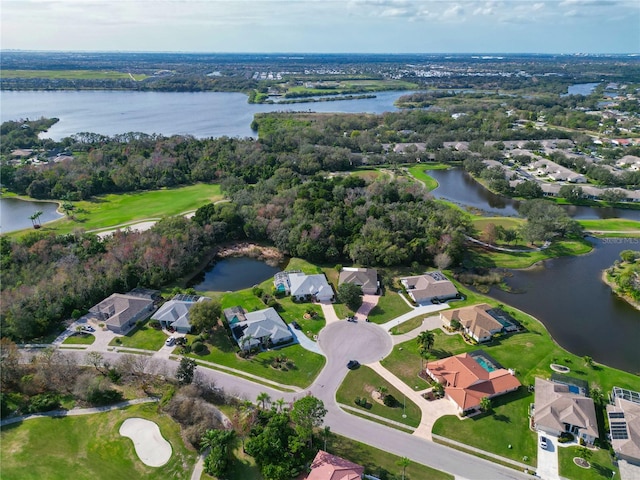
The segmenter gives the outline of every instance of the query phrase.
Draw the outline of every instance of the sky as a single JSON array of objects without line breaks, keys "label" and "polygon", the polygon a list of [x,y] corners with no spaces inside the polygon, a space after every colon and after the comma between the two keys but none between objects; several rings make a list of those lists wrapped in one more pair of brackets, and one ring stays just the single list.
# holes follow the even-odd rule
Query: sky
[{"label": "sky", "polygon": [[140,51],[301,53],[640,53],[640,0],[506,0],[500,1],[414,0],[69,0],[0,0],[0,49],[98,51]]}]

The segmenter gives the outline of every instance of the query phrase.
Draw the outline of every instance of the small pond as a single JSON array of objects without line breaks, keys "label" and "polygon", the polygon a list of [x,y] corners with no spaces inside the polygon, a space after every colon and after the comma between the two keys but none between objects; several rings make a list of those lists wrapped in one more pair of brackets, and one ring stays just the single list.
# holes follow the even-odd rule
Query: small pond
[{"label": "small pond", "polygon": [[277,266],[271,266],[263,261],[254,258],[244,257],[230,257],[216,261],[209,266],[190,281],[188,286],[193,288],[198,291],[235,291],[249,288],[266,280],[276,274],[281,268]]},{"label": "small pond", "polygon": [[57,212],[58,204],[51,202],[38,202],[9,197],[10,198],[0,198],[0,233],[6,233],[33,227],[33,221],[29,218],[39,211],[43,212],[37,221],[42,224],[61,218],[63,215]]}]

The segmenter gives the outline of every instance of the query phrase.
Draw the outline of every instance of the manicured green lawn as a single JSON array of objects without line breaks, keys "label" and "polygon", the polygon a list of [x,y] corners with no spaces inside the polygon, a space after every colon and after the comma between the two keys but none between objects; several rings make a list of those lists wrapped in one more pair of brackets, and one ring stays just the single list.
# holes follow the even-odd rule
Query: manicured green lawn
[{"label": "manicured green lawn", "polygon": [[469,266],[489,268],[526,268],[542,260],[564,256],[580,255],[590,252],[592,248],[591,244],[585,240],[564,240],[559,242],[555,242],[548,248],[542,251],[510,253],[486,250],[478,247],[472,247],[468,248],[463,264]]},{"label": "manicured green lawn", "polygon": [[163,331],[148,327],[148,321],[140,328],[136,327],[124,336],[114,338],[108,345],[113,346],[151,350],[158,350],[161,348],[168,337]]},{"label": "manicured green lawn", "polygon": [[[325,357],[306,350],[299,345],[293,345],[276,350],[271,350],[257,354],[246,359],[241,358],[236,354],[238,347],[229,337],[223,327],[216,327],[210,339],[206,344],[209,351],[203,355],[192,353],[188,355],[193,358],[207,361],[233,368],[277,382],[287,385],[297,386],[303,388],[309,386],[321,370],[325,363]],[[276,369],[271,366],[273,358],[277,356],[284,356],[293,361],[294,367],[286,371]],[[194,336],[188,334],[189,344],[193,341]]]},{"label": "manicured green lawn", "polygon": [[[357,369],[350,371],[340,387],[336,393],[336,398],[338,402],[355,407],[367,412],[414,427],[419,425],[421,417],[421,412],[418,406],[408,399],[404,399],[403,394],[381,377],[369,367],[362,366]],[[393,395],[398,402],[396,407],[388,407],[379,403],[372,398],[371,393],[381,386],[386,387],[389,394]],[[364,408],[359,406],[354,403],[356,397],[365,398],[370,406],[370,408]],[[407,417],[403,419],[403,401],[405,401],[405,412]]]},{"label": "manicured green lawn", "polygon": [[534,400],[533,394],[522,388],[518,391],[492,399],[493,412],[461,420],[456,416],[449,415],[438,419],[433,428],[433,433],[439,435],[524,463],[535,466],[537,455],[537,435],[527,427],[527,414],[529,406]]},{"label": "manicured green lawn", "polygon": [[[365,467],[365,473],[376,476],[379,478],[385,478],[382,470],[396,476],[396,478],[401,478],[403,469],[396,464],[401,458],[390,453],[362,443],[340,436],[332,434],[327,443],[327,449],[329,453],[342,457]],[[413,462],[406,468],[405,476],[405,480],[453,480],[453,476],[430,467]]]},{"label": "manicured green lawn", "polygon": [[401,315],[410,311],[411,307],[402,299],[398,293],[387,288],[379,299],[378,303],[369,314],[369,320],[374,323],[379,324],[385,323]]},{"label": "manicured green lawn", "polygon": [[253,311],[268,308],[261,300],[252,293],[252,288],[238,291],[226,293],[221,296],[221,305],[223,309],[239,306],[243,307],[247,311]]},{"label": "manicured green lawn", "polygon": [[640,222],[636,221],[617,218],[608,218],[610,219],[587,220],[578,220],[585,230],[608,231],[632,231],[636,232],[640,231]]},{"label": "manicured green lawn", "polygon": [[593,451],[593,455],[590,461],[591,467],[587,469],[579,467],[573,462],[573,458],[578,456],[578,447],[559,447],[558,452],[559,474],[563,477],[573,480],[603,480],[620,479],[619,469],[612,464],[608,450],[601,449]]},{"label": "manicured green lawn", "polygon": [[91,334],[75,333],[65,339],[62,343],[66,345],[88,345],[93,344],[95,340],[95,336]]},{"label": "manicured green lawn", "polygon": [[317,274],[324,273],[321,267],[300,258],[291,258],[289,262],[284,270],[299,270],[306,274]]},{"label": "manicured green lawn", "polygon": [[424,318],[424,314],[409,320],[402,323],[398,326],[391,329],[390,332],[392,335],[398,335],[402,334],[407,333],[417,328],[421,325]]},{"label": "manicured green lawn", "polygon": [[149,219],[158,219],[164,216],[178,215],[189,210],[194,210],[208,203],[223,199],[219,185],[209,184],[198,184],[190,186],[134,193],[120,194],[111,194],[99,197],[92,201],[73,202],[75,221],[66,217],[54,222],[43,225],[42,230],[47,231],[53,231],[58,234],[70,233],[78,227],[88,230],[113,227],[121,224]]},{"label": "manicured green lawn", "polygon": [[438,183],[433,177],[429,176],[426,172],[427,170],[444,169],[450,168],[449,166],[441,164],[421,164],[414,166],[410,167],[407,169],[412,176],[424,183],[428,191],[431,191],[438,187]]},{"label": "manicured green lawn", "polygon": [[[77,479],[81,480],[142,478],[149,479],[189,479],[196,457],[195,452],[187,450],[183,443],[179,427],[170,417],[157,413],[157,404],[145,404],[111,412],[91,415],[36,419],[4,427],[0,434],[2,446],[0,453],[3,480],[38,480],[43,479],[58,480]],[[157,423],[163,435],[172,445],[172,456],[167,464],[159,468],[148,467],[139,460],[130,439],[119,434],[119,429],[124,419],[132,417],[144,418]]]},{"label": "manicured green lawn", "polygon": [[[322,313],[322,309],[319,305],[311,303],[294,303],[291,297],[286,297],[278,300],[280,307],[278,313],[289,325],[292,321],[296,321],[301,327],[301,331],[305,332],[309,338],[313,339],[313,336],[318,334],[323,327],[325,326],[326,322]],[[312,309],[315,314],[312,318],[305,319],[305,314],[308,309]]]}]

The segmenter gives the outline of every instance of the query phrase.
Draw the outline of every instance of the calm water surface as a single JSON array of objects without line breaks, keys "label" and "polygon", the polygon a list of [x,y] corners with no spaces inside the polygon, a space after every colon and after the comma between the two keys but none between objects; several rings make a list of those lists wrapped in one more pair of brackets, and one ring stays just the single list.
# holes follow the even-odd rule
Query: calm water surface
[{"label": "calm water surface", "polygon": [[227,136],[232,137],[256,137],[250,127],[254,114],[263,112],[284,111],[340,112],[347,113],[379,113],[398,110],[393,104],[398,97],[411,92],[403,91],[376,92],[376,98],[367,99],[281,105],[259,105],[247,103],[247,96],[240,93],[218,92],[138,92],[104,91],[0,91],[0,121],[54,117],[61,119],[43,137],[59,140],[79,132],[88,132],[110,135],[132,132],[155,133],[167,136],[175,134],[192,135],[199,138]]},{"label": "calm water surface", "polygon": [[6,233],[33,227],[33,222],[28,218],[38,211],[44,212],[39,218],[41,224],[61,218],[63,215],[56,211],[58,207],[57,203],[47,202],[37,202],[22,200],[15,198],[0,198],[0,233]]},{"label": "calm water surface", "polygon": [[[428,170],[428,174],[438,181],[439,185],[433,192],[434,196],[493,215],[500,216],[518,216],[519,201],[506,197],[494,194],[477,181],[467,172],[461,169],[449,169],[445,170]],[[596,208],[570,205],[564,207],[569,215],[576,219],[590,219],[621,218],[640,221],[640,210],[612,208]]]},{"label": "calm water surface", "polygon": [[264,262],[253,258],[245,257],[230,257],[216,262],[212,265],[208,267],[191,281],[188,285],[198,291],[234,291],[249,288],[264,281],[273,276],[282,269],[278,267],[273,267],[268,265]]},{"label": "calm water surface", "polygon": [[586,96],[590,95],[593,91],[600,83],[584,83],[582,84],[575,84],[568,87],[568,91],[566,95],[582,95]]}]

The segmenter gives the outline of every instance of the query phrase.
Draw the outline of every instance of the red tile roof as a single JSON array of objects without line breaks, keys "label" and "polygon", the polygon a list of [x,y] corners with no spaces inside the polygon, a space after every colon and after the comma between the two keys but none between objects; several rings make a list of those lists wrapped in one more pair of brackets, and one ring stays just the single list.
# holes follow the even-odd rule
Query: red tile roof
[{"label": "red tile roof", "polygon": [[311,465],[311,471],[306,480],[360,480],[364,471],[364,467],[339,457],[320,450],[314,459]]}]

